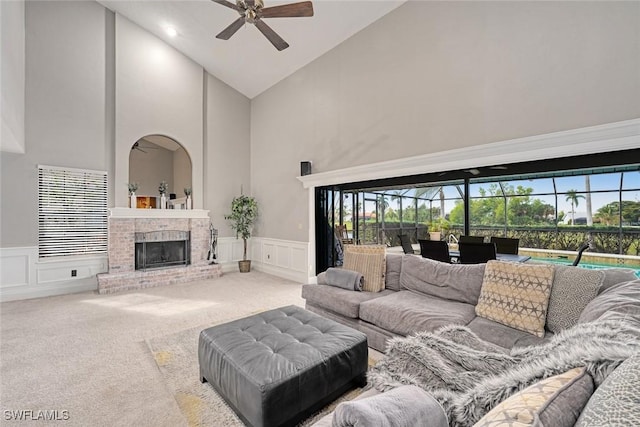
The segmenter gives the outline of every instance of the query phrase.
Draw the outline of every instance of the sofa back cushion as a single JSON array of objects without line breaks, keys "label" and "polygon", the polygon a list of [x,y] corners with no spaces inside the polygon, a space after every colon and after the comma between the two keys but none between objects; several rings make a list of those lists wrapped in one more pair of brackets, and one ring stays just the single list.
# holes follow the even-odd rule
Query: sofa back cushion
[{"label": "sofa back cushion", "polygon": [[601,319],[623,318],[629,321],[636,321],[640,327],[640,279],[636,280],[620,283],[609,288],[602,292],[585,307],[580,316],[578,322],[583,323],[595,321]]},{"label": "sofa back cushion", "polygon": [[532,334],[544,338],[546,317],[554,272],[554,266],[549,264],[537,264],[515,263],[496,261],[489,261],[486,267],[480,296],[476,309],[477,315]]},{"label": "sofa back cushion", "polygon": [[386,256],[385,288],[386,289],[397,291],[401,290],[402,288],[400,284],[400,276],[402,268],[402,260],[405,255],[399,254],[387,253]]},{"label": "sofa back cushion", "polygon": [[637,278],[634,270],[627,268],[608,268],[601,270],[606,274],[602,285],[599,291],[601,293],[613,286],[619,283],[631,281],[636,280]]},{"label": "sofa back cushion", "polygon": [[343,268],[357,272],[363,275],[364,279],[363,291],[372,292],[379,292],[383,290],[385,285],[384,279],[385,271],[385,257],[386,247],[382,245],[344,245],[344,261]]},{"label": "sofa back cushion", "polygon": [[453,264],[444,263],[417,256],[407,255],[402,258],[402,268],[400,276],[400,284],[402,288],[416,292],[449,300],[475,305],[478,301],[485,268],[484,264],[469,265]]},{"label": "sofa back cushion", "polygon": [[580,315],[589,302],[595,298],[603,282],[605,274],[602,270],[592,270],[578,267],[558,265],[556,267],[549,302],[546,325],[547,329],[555,333],[557,333],[564,329],[567,329],[577,324]]}]

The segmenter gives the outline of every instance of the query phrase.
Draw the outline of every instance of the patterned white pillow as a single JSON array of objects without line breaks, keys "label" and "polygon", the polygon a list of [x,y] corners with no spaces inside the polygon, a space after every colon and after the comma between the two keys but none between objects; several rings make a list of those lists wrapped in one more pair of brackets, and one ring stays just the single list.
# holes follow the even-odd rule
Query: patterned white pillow
[{"label": "patterned white pillow", "polygon": [[514,263],[498,261],[489,261],[486,266],[479,300],[475,310],[477,315],[540,337],[544,337],[546,316],[554,271],[554,265]]}]

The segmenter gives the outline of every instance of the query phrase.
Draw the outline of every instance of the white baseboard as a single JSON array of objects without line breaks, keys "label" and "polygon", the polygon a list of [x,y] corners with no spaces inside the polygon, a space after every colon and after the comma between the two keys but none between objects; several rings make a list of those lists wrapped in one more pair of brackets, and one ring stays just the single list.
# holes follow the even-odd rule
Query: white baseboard
[{"label": "white baseboard", "polygon": [[39,260],[37,247],[18,247],[14,248],[0,248],[0,301],[8,301],[42,297],[93,290],[97,289],[96,273],[107,272],[108,264],[107,256],[91,256],[63,257]]}]

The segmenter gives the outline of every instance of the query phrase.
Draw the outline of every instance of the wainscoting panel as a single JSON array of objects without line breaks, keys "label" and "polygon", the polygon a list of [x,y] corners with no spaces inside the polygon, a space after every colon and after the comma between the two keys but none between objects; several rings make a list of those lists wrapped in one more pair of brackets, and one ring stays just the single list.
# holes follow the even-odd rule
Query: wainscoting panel
[{"label": "wainscoting panel", "polygon": [[268,238],[255,237],[251,239],[252,257],[252,268],[280,277],[303,283],[308,283],[307,263],[309,248],[309,244],[305,242],[292,241]]},{"label": "wainscoting panel", "polygon": [[21,247],[19,248],[0,248],[0,301],[7,301],[41,297],[93,290],[97,290],[97,283],[96,274],[107,271],[108,261],[107,256],[97,256],[58,258],[39,261],[37,247]]},{"label": "wainscoting panel", "polygon": [[34,256],[37,257],[37,248],[0,248],[0,289],[21,286],[28,286],[33,276],[31,267],[34,266]]}]

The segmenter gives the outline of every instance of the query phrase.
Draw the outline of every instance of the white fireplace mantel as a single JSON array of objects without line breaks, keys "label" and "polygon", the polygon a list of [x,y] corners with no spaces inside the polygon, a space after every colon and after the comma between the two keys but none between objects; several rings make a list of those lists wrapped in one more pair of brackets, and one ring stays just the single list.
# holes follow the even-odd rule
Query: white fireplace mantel
[{"label": "white fireplace mantel", "polygon": [[181,218],[179,219],[188,218],[196,218],[209,219],[209,210],[195,209],[136,209],[120,207],[110,208],[110,218]]}]

